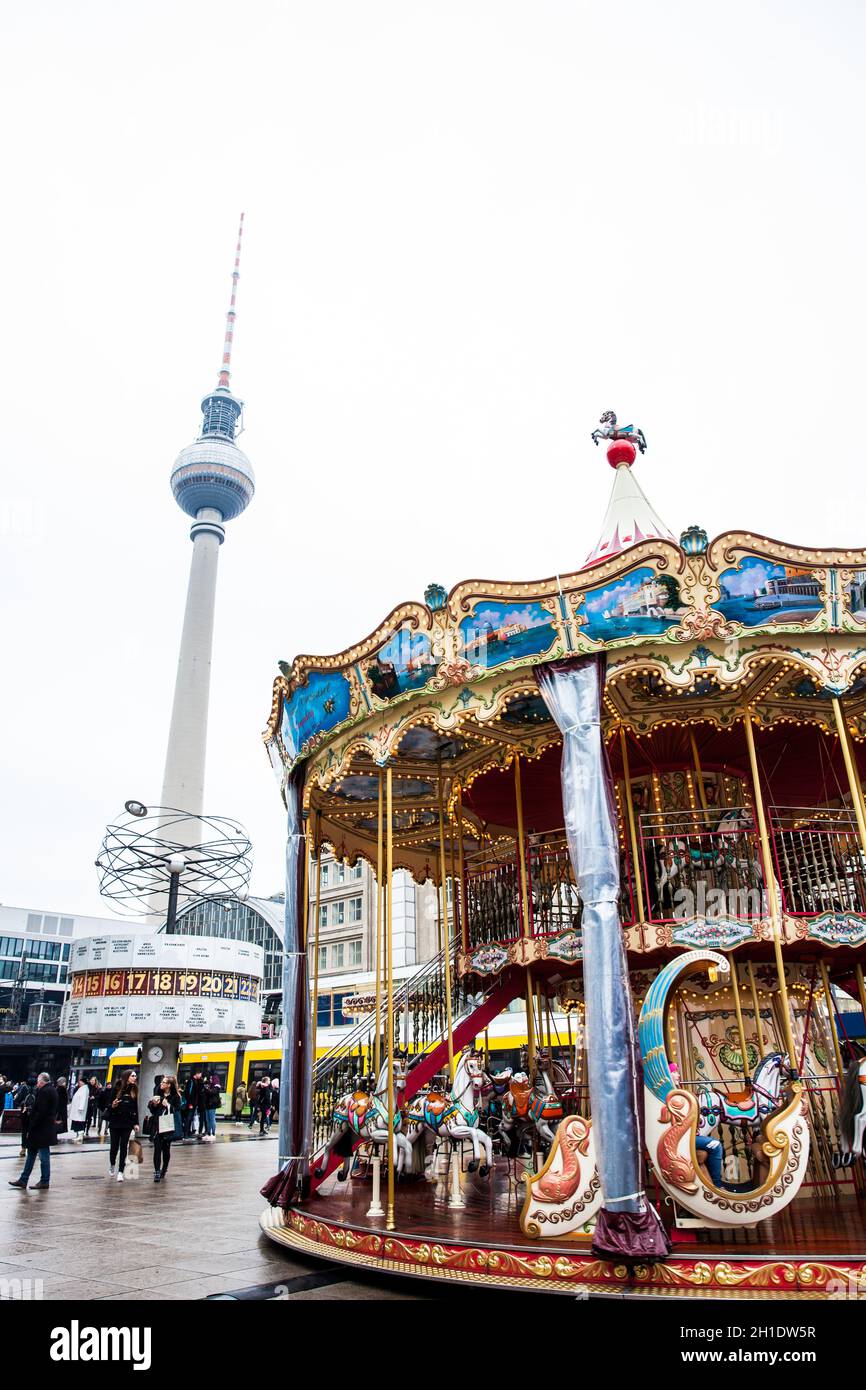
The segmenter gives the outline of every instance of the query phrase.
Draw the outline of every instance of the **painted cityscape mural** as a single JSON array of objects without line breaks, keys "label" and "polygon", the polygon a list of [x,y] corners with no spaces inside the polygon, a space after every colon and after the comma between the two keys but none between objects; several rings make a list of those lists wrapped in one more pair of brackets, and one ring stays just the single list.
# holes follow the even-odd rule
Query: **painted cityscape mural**
[{"label": "painted cityscape mural", "polygon": [[461,656],[474,665],[491,668],[506,662],[547,652],[556,640],[557,632],[551,613],[538,602],[518,603],[487,601],[475,605],[470,616],[460,624]]},{"label": "painted cityscape mural", "polygon": [[653,567],[639,567],[626,576],[607,585],[588,590],[577,613],[584,633],[595,640],[611,640],[626,636],[660,634],[673,624],[680,621],[686,610],[682,603],[679,584],[674,576],[656,573]]},{"label": "painted cityscape mural", "polygon": [[866,570],[858,570],[852,572],[848,588],[849,607],[853,617],[859,622],[866,623]]},{"label": "painted cityscape mural", "polygon": [[437,663],[432,653],[430,637],[422,633],[415,632],[408,626],[403,626],[379,650],[367,664],[366,673],[374,694],[383,699],[389,699],[406,692],[420,689],[436,671]]},{"label": "painted cityscape mural", "polygon": [[802,622],[821,611],[821,582],[811,570],[778,564],[753,556],[746,556],[734,567],[723,572],[719,577],[721,597],[715,606],[727,618],[751,626],[790,622]]},{"label": "painted cityscape mural", "polygon": [[340,673],[311,672],[305,685],[301,686],[284,702],[281,725],[281,734],[288,757],[292,760],[296,759],[310,739],[318,733],[327,732],[346,719],[350,711],[350,684],[348,679]]}]

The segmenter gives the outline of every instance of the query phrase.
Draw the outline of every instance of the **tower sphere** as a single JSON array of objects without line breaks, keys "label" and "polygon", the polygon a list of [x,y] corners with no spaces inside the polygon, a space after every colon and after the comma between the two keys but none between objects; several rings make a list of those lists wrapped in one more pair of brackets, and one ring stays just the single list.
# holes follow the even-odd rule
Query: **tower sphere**
[{"label": "tower sphere", "polygon": [[202,508],[216,509],[226,522],[242,514],[254,495],[255,483],[253,469],[247,456],[232,441],[213,435],[205,435],[183,449],[178,456],[171,473],[171,487],[177,504],[191,517],[195,518]]}]

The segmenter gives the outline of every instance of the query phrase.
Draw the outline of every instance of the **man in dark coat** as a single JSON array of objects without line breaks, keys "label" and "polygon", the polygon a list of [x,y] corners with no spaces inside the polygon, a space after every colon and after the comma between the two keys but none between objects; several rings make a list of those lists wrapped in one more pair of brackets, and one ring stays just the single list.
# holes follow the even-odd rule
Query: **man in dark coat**
[{"label": "man in dark coat", "polygon": [[19,1179],[8,1184],[21,1189],[26,1188],[38,1154],[40,1162],[41,1177],[39,1182],[33,1185],[33,1190],[48,1190],[50,1182],[50,1147],[57,1137],[58,1096],[48,1073],[44,1072],[37,1077],[35,1100],[30,1111],[27,1139],[27,1155],[24,1168]]}]

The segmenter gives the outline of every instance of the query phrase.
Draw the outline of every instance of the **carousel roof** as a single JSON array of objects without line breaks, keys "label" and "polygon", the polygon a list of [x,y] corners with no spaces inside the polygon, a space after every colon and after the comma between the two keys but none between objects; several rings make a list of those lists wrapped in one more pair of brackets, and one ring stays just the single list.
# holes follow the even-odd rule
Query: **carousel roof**
[{"label": "carousel roof", "polygon": [[650,539],[663,538],[675,542],[674,535],[657,514],[647,498],[633,472],[635,451],[612,446],[608,452],[614,459],[615,475],[608,506],[597,543],[586,558],[585,567],[618,554],[629,547]]}]

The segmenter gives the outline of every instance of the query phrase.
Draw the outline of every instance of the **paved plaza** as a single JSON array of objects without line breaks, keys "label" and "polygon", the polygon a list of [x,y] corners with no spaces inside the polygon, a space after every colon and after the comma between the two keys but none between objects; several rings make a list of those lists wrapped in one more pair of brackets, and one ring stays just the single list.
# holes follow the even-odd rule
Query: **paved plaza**
[{"label": "paved plaza", "polygon": [[[145,1141],[139,1180],[120,1183],[109,1177],[107,1143],[60,1144],[52,1152],[51,1189],[46,1193],[12,1189],[6,1184],[21,1173],[17,1136],[0,1136],[0,1290],[5,1297],[21,1294],[16,1280],[31,1280],[32,1297],[50,1300],[195,1300],[237,1294],[247,1298],[334,1299],[430,1298],[428,1289],[405,1282],[359,1280],[350,1270],[284,1254],[258,1231],[258,1217],[265,1203],[258,1190],[275,1168],[277,1149],[275,1136],[262,1139],[226,1125],[215,1144],[175,1143],[165,1184],[153,1184],[150,1145]],[[38,1181],[38,1164],[31,1181]]]}]

